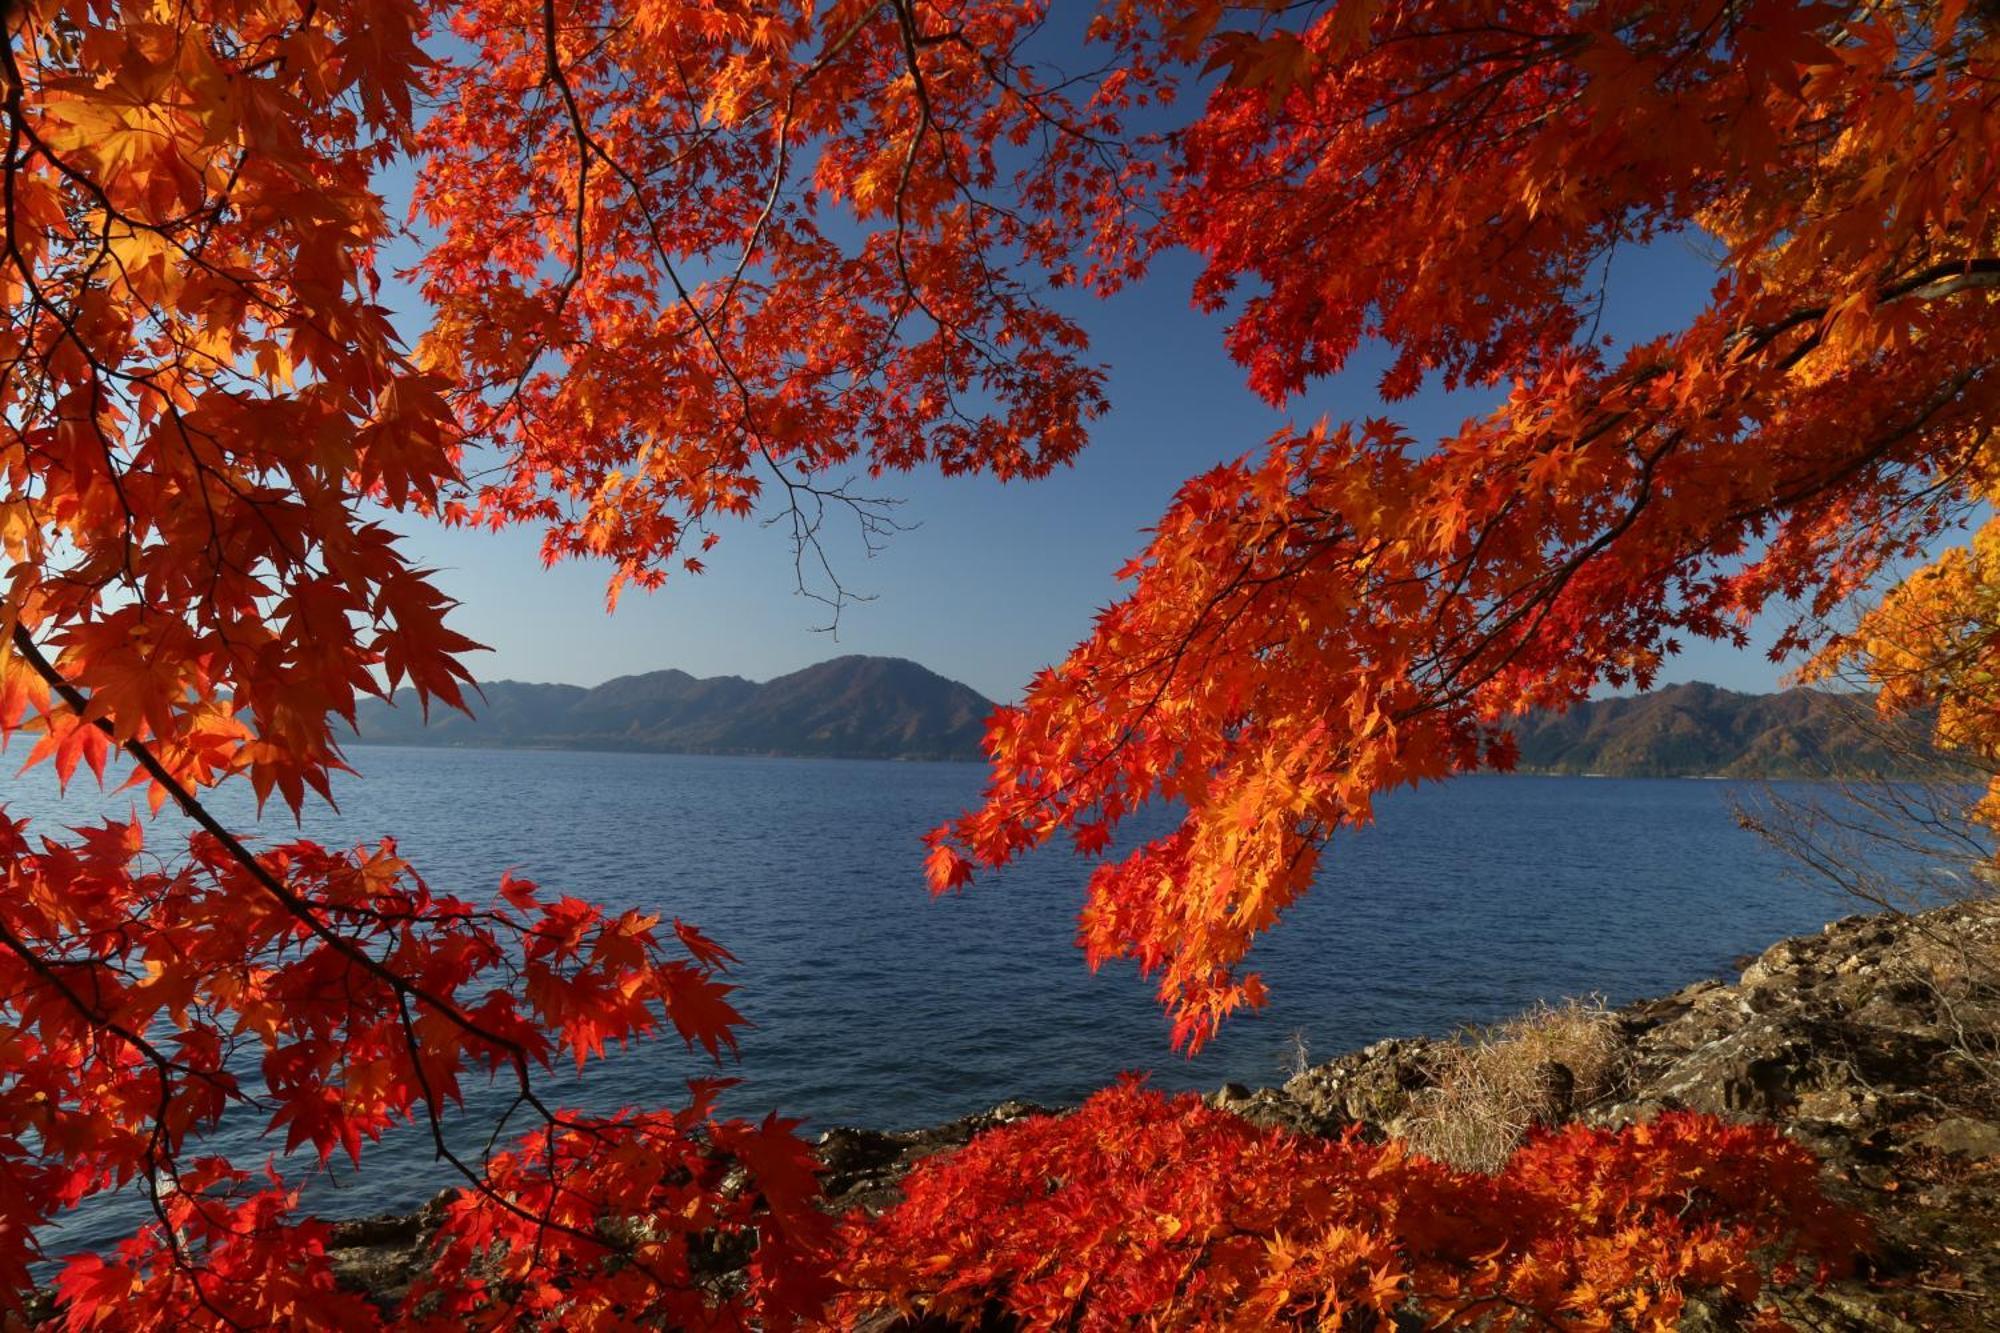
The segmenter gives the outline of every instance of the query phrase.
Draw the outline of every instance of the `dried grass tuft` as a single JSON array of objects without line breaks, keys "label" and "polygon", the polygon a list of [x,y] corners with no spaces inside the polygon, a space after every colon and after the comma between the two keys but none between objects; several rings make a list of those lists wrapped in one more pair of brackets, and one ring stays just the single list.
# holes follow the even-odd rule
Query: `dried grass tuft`
[{"label": "dried grass tuft", "polygon": [[1467,1030],[1456,1043],[1435,1048],[1429,1057],[1431,1086],[1414,1097],[1403,1135],[1415,1151],[1466,1170],[1498,1171],[1534,1126],[1567,1120],[1572,1111],[1613,1091],[1620,1075],[1621,1048],[1611,1015],[1600,998],[1539,1005],[1518,1017],[1487,1028]]}]

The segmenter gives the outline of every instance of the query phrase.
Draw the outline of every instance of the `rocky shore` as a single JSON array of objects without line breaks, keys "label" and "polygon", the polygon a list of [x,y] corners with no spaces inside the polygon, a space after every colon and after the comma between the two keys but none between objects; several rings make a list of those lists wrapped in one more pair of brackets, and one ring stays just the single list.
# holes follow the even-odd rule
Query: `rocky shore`
[{"label": "rocky shore", "polygon": [[[1675,1107],[1776,1122],[1823,1158],[1829,1193],[1870,1215],[1879,1236],[1877,1251],[1856,1277],[1797,1299],[1785,1312],[1798,1327],[1819,1330],[2000,1330],[2000,986],[2000,905],[1980,903],[1913,916],[1851,916],[1816,935],[1782,940],[1748,963],[1736,981],[1707,980],[1597,1016],[1598,1055],[1587,1081],[1555,1059],[1535,1067],[1533,1120],[1617,1124]],[[1254,1122],[1309,1133],[1336,1133],[1359,1121],[1366,1133],[1421,1138],[1446,1073],[1468,1048],[1459,1038],[1388,1040],[1308,1069],[1275,1088],[1225,1086],[1211,1100]],[[975,1132],[1043,1109],[1011,1101],[977,1115],[915,1132],[829,1129],[817,1144],[831,1208],[879,1207],[895,1199],[899,1180],[918,1160],[965,1143]],[[392,1301],[419,1265],[436,1205],[415,1215],[339,1223],[336,1258],[344,1279]],[[1718,1331],[1736,1326],[1725,1311],[1699,1308],[1683,1327]]]}]

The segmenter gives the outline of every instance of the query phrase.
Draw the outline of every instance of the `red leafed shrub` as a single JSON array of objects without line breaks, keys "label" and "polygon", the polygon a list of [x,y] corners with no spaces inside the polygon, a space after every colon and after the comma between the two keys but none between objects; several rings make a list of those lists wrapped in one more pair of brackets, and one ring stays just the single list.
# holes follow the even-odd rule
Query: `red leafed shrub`
[{"label": "red leafed shrub", "polygon": [[1533,1139],[1494,1177],[1457,1171],[1389,1144],[1317,1139],[1258,1129],[1189,1095],[1167,1098],[1130,1081],[1095,1095],[1073,1114],[1022,1121],[982,1136],[960,1152],[923,1163],[907,1180],[905,1201],[877,1217],[850,1215],[840,1233],[838,1324],[892,1309],[970,1320],[997,1314],[1031,1328],[1366,1328],[1398,1311],[1441,1324],[1478,1320],[1493,1327],[1673,1329],[1689,1292],[1755,1302],[1772,1265],[1779,1281],[1794,1281],[1803,1258],[1823,1277],[1845,1265],[1865,1239],[1863,1223],[1823,1198],[1813,1157],[1768,1126],[1735,1125],[1681,1112],[1618,1132],[1574,1126]]}]

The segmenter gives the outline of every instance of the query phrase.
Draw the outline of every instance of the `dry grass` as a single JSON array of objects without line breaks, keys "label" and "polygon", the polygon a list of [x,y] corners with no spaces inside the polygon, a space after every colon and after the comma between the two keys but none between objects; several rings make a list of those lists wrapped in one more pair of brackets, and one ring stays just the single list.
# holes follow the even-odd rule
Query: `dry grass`
[{"label": "dry grass", "polygon": [[1464,1033],[1457,1043],[1437,1048],[1430,1057],[1431,1086],[1416,1096],[1406,1119],[1406,1139],[1417,1152],[1468,1170],[1497,1171],[1534,1125],[1559,1122],[1577,1108],[1613,1090],[1619,1075],[1619,1048],[1610,1014],[1599,999],[1540,1006],[1505,1023]]}]

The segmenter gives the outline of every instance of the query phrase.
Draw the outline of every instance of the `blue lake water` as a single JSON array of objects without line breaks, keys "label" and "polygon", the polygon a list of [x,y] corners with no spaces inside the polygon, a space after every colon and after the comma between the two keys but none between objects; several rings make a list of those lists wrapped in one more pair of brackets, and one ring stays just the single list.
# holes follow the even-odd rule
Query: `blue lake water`
[{"label": "blue lake water", "polygon": [[[1254,956],[1273,993],[1266,1011],[1234,1022],[1195,1060],[1174,1054],[1149,983],[1127,967],[1091,974],[1072,940],[1087,864],[1055,848],[956,897],[933,900],[922,885],[920,833],[975,799],[984,770],[974,765],[508,751],[357,748],[351,758],[366,778],[339,786],[340,812],[307,811],[305,832],[344,845],[389,834],[435,887],[483,899],[508,868],[567,893],[691,920],[739,955],[738,1005],[755,1024],[727,1072],[744,1078],[725,1105],[747,1115],[775,1107],[810,1123],[906,1127],[955,1117],[1012,1097],[1072,1102],[1126,1070],[1146,1070],[1165,1088],[1277,1081],[1297,1033],[1320,1058],[1375,1040],[1501,1018],[1539,999],[1598,993],[1617,1003],[1728,970],[1732,958],[1855,909],[1849,902],[1793,882],[1780,859],[1735,825],[1731,802],[1752,788],[1728,782],[1479,777],[1383,800],[1377,826],[1339,837],[1313,890]],[[402,1130],[364,1155],[362,1172],[314,1190],[315,1207],[338,1216],[415,1206],[452,1180],[419,1130]],[[548,1080],[553,1101],[603,1109],[674,1102],[704,1066],[671,1040],[626,1052],[578,1077],[562,1070]],[[5,779],[0,794],[14,813],[72,825],[130,804],[85,785],[60,802],[41,772]],[[130,1208],[99,1202],[47,1238],[52,1254],[96,1244],[134,1220]],[[217,1145],[256,1162],[280,1144],[252,1142],[262,1124],[244,1120]],[[469,1105],[462,1134],[482,1142],[501,1095]],[[152,847],[164,852],[186,825],[171,809],[156,818]],[[216,803],[239,824],[249,813],[239,794]],[[292,837],[290,819],[264,825],[266,838]]]}]

